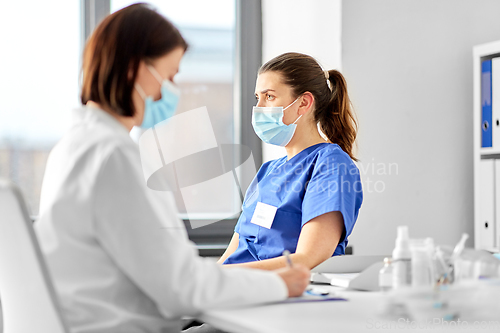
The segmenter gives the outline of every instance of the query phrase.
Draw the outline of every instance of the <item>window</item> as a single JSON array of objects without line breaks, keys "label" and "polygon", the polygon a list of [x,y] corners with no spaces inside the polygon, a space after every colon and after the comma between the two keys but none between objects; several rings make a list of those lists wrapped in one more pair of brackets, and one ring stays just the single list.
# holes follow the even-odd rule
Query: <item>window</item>
[{"label": "window", "polygon": [[[261,162],[260,140],[255,136],[250,121],[250,111],[255,102],[253,91],[258,68],[261,60],[261,36],[260,1],[248,1],[220,0],[216,1],[190,0],[181,2],[156,0],[150,3],[177,26],[190,46],[181,63],[180,71],[175,80],[181,88],[181,97],[177,113],[183,113],[206,105],[218,144],[232,144],[234,148],[233,155],[235,156],[251,149],[257,167]],[[202,196],[201,200],[195,200],[195,196],[187,197],[176,191],[176,200],[180,214],[185,220],[190,238],[200,244],[208,244],[205,253],[219,254],[228,242],[240,211],[244,190],[243,186],[243,192],[220,191],[216,188],[212,188],[211,195]],[[111,0],[111,11],[116,11],[132,3],[128,0]],[[247,185],[254,174],[247,173],[239,177],[239,185]],[[196,229],[194,225],[207,225]],[[209,225],[207,223],[221,220]]]},{"label": "window", "polygon": [[[12,1],[6,4],[0,14],[0,36],[4,46],[2,55],[0,93],[0,177],[11,179],[21,187],[33,216],[38,214],[41,184],[49,152],[69,127],[71,122],[71,110],[80,106],[79,95],[79,78],[84,41],[104,16],[134,2],[129,0],[84,0],[78,1],[46,0],[38,2],[30,2],[30,10],[26,10],[24,2]],[[255,102],[253,92],[257,71],[261,63],[261,22],[260,1],[222,0],[211,1],[199,0],[174,1],[170,0],[153,0],[152,5],[175,24],[191,46],[183,59],[176,82],[181,87],[182,93],[178,111],[185,112],[206,105],[217,142],[221,144],[241,144],[251,149],[256,167],[262,162],[260,143],[251,126],[251,109]],[[232,234],[241,203],[241,197],[238,193],[222,194],[214,190],[215,195],[205,202],[197,203],[197,217],[201,220],[225,218],[223,221],[192,230],[187,222],[190,238],[201,243],[217,243],[222,249]],[[228,205],[237,213],[228,219],[226,214],[217,214],[227,209]],[[179,204],[180,215],[187,220],[188,215],[184,206]]]},{"label": "window", "polygon": [[79,106],[78,78],[81,48],[80,39],[80,8],[79,1],[53,0],[29,2],[29,11],[25,1],[10,1],[3,4],[0,13],[0,40],[2,40],[2,60],[0,64],[0,120],[0,177],[11,179],[22,189],[31,213],[38,214],[41,185],[48,154],[70,124],[71,109]]},{"label": "window", "polygon": [[[189,47],[181,63],[179,73],[174,80],[181,89],[181,95],[177,113],[187,112],[191,110],[206,106],[210,120],[205,125],[212,128],[217,144],[231,144],[235,142],[235,116],[233,104],[235,42],[235,5],[234,0],[221,0],[215,1],[193,0],[182,1],[166,0],[154,0],[149,2],[163,15],[174,23],[188,43]],[[240,197],[229,191],[218,191],[214,189],[210,195],[198,195],[204,184],[199,183],[175,192],[176,201],[181,217],[189,220],[194,228],[194,219],[208,221],[200,224],[206,224],[210,221],[217,221],[237,214],[241,205]],[[176,137],[177,141],[169,150],[182,150],[186,148],[190,139],[186,133],[186,137]],[[128,0],[111,0],[111,7],[112,12],[136,2]],[[190,173],[197,173],[196,178],[200,178],[200,173],[204,173],[204,168],[195,168]],[[193,159],[198,163],[203,163],[201,157]],[[190,133],[191,137],[197,133]]]}]

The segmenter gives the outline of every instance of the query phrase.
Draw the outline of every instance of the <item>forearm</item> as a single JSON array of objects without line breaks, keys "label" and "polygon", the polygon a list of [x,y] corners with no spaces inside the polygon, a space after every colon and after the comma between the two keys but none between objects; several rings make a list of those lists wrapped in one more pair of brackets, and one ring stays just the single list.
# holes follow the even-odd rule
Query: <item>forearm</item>
[{"label": "forearm", "polygon": [[[288,264],[284,255],[279,257],[251,262],[235,264],[227,265],[225,266],[230,267],[242,267],[258,269],[267,270],[273,270],[281,268],[286,267]],[[290,260],[291,258],[293,264],[297,264],[299,263],[309,268],[313,268],[311,266],[312,262],[307,256],[301,253],[295,253],[290,255]]]}]

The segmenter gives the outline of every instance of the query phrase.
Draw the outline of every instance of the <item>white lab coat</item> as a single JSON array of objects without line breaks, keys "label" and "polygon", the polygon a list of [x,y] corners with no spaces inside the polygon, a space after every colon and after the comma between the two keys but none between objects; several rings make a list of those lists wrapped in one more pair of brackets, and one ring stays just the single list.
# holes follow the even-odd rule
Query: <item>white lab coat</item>
[{"label": "white lab coat", "polygon": [[34,224],[64,311],[66,320],[74,332],[180,332],[181,316],[194,315],[208,309],[282,300],[287,296],[286,284],[273,272],[235,268],[225,268],[199,256],[194,246],[188,239],[183,223],[179,219],[173,197],[169,192],[159,192],[148,189],[143,178],[138,147],[131,139],[125,127],[109,114],[99,109],[84,107],[75,111],[75,124],[51,152],[47,165],[41,193],[40,219]]}]

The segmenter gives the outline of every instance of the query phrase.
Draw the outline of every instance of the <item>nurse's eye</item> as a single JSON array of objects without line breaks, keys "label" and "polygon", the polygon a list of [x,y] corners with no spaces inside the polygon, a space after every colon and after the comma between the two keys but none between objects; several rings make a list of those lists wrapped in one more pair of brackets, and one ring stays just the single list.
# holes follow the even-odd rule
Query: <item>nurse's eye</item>
[{"label": "nurse's eye", "polygon": [[275,99],[275,96],[268,94],[267,93],[266,98],[268,101],[271,101]]}]

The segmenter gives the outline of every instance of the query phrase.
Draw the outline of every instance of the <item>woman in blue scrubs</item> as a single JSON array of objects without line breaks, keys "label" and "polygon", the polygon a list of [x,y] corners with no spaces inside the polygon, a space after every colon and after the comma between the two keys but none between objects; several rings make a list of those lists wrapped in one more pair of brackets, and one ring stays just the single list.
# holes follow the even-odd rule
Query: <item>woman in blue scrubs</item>
[{"label": "woman in blue scrubs", "polygon": [[229,246],[218,262],[232,266],[236,265],[264,269],[274,269],[286,266],[287,262],[282,254],[285,249],[292,253],[290,257],[294,263],[301,263],[311,268],[332,256],[344,254],[347,243],[356,221],[363,197],[359,171],[354,162],[353,150],[357,132],[357,125],[347,92],[346,82],[341,73],[335,70],[324,71],[313,57],[299,53],[285,53],[269,61],[260,68],[255,93],[258,103],[253,109],[252,124],[256,133],[264,142],[285,147],[286,156],[263,164],[247,190],[240,217]]}]

